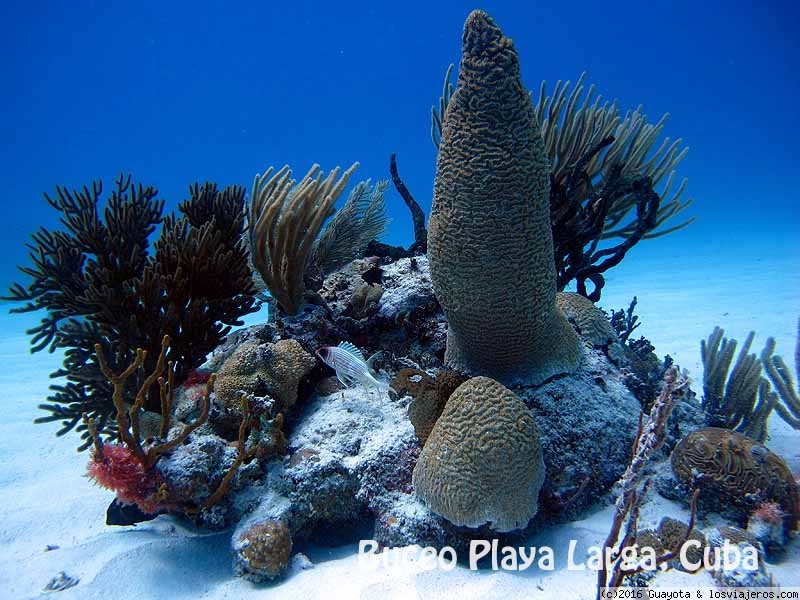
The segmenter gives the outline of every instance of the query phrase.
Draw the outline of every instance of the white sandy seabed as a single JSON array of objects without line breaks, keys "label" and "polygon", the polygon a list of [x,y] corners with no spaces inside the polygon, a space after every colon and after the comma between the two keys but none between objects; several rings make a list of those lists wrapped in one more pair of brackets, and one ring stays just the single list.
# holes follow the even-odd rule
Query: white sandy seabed
[{"label": "white sandy seabed", "polygon": [[[459,600],[501,598],[594,598],[596,573],[590,570],[576,571],[565,568],[571,539],[585,552],[574,557],[581,563],[588,547],[601,544],[610,526],[611,507],[603,507],[583,519],[540,532],[526,545],[552,547],[557,567],[551,571],[533,567],[521,572],[425,569],[421,561],[377,567],[359,565],[356,546],[307,550],[312,565],[296,558],[287,578],[278,585],[255,585],[232,576],[228,534],[201,535],[164,516],[135,527],[105,527],[105,511],[113,496],[84,478],[87,455],[75,453],[75,436],[54,437],[55,425],[33,425],[31,421],[42,413],[35,407],[48,395],[48,375],[60,364],[60,356],[43,353],[30,356],[24,330],[37,320],[35,315],[2,315],[0,388],[3,398],[0,432],[0,599],[22,599],[53,595],[61,600],[105,598],[145,599],[256,598],[302,599],[329,598],[455,598]],[[775,336],[779,352],[792,367],[800,305],[800,258],[789,242],[743,248],[730,239],[698,248],[677,245],[677,240],[646,242],[609,275],[601,304],[606,309],[626,307],[635,293],[639,299],[637,311],[643,324],[635,333],[651,339],[660,355],[668,353],[693,376],[695,389],[701,389],[702,374],[698,342],[718,324],[741,342],[751,329],[758,331],[753,348],[759,351],[768,335]],[[773,420],[770,447],[784,456],[796,472],[800,466],[799,435]],[[769,568],[781,586],[800,586],[800,541],[794,540],[783,563]],[[654,525],[665,515],[687,519],[686,509],[655,496],[643,511],[642,526]],[[713,588],[713,580],[705,573],[694,576],[671,572],[659,576],[658,585]],[[44,586],[61,572],[80,581],[75,587],[59,592],[43,593]]]}]

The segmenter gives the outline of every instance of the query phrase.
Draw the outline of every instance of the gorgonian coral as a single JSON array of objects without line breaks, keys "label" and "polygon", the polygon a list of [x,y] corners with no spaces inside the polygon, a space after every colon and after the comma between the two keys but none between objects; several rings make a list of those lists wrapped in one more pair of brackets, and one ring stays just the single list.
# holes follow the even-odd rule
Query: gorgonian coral
[{"label": "gorgonian coral", "polygon": [[[241,324],[240,317],[255,310],[255,290],[249,270],[247,250],[241,237],[244,224],[244,188],[232,186],[221,191],[213,184],[191,186],[189,198],[178,207],[181,214],[162,217],[164,202],[154,187],[132,184],[130,177],[120,176],[103,209],[101,182],[74,192],[58,186],[55,197],[45,196],[46,201],[61,214],[62,230],[52,231],[43,227],[33,235],[31,265],[20,269],[32,279],[28,285],[13,284],[8,299],[26,302],[12,312],[46,311],[40,325],[30,330],[32,350],[65,351],[64,366],[52,375],[66,378],[66,383],[52,386],[53,394],[40,407],[49,413],[36,422],[62,421],[58,436],[74,429],[82,432],[82,450],[92,443],[82,418],[85,412],[93,420],[99,432],[116,437],[115,408],[111,400],[112,386],[101,373],[93,347],[99,342],[113,370],[131,364],[139,347],[147,351],[143,367],[152,371],[163,335],[171,335],[168,360],[173,362],[175,382],[179,385],[190,371],[203,362],[207,354],[222,342],[232,326]],[[144,407],[159,413],[158,389],[153,389]],[[151,254],[150,237],[160,222],[162,228]]]}]

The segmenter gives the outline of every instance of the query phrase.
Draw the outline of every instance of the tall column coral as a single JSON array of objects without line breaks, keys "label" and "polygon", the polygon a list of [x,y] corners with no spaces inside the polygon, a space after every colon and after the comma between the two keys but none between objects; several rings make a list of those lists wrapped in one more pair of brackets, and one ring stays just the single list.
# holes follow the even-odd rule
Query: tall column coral
[{"label": "tall column coral", "polygon": [[555,304],[556,284],[550,216],[548,159],[533,112],[530,98],[521,81],[517,52],[490,17],[482,11],[472,11],[465,24],[458,83],[444,118],[428,237],[429,258],[434,289],[448,319],[447,366],[469,374],[490,376],[508,385],[516,383],[539,383],[554,375],[575,370],[580,354],[578,338]]}]

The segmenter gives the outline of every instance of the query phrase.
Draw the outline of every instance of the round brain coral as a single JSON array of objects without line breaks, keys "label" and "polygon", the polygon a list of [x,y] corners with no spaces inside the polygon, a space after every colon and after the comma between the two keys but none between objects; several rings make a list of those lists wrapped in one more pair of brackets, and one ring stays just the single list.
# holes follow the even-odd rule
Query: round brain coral
[{"label": "round brain coral", "polygon": [[590,300],[580,294],[568,292],[559,292],[556,296],[556,303],[575,328],[579,335],[590,342],[594,346],[605,346],[619,339],[605,313]]},{"label": "round brain coral", "polygon": [[281,520],[269,520],[253,524],[233,542],[234,558],[234,567],[239,575],[257,582],[274,579],[282,575],[288,564],[291,555],[292,545],[291,533],[286,523]]},{"label": "round brain coral", "polygon": [[783,460],[754,439],[724,428],[707,427],[688,434],[675,448],[671,457],[672,470],[682,482],[691,485],[696,477],[700,477],[701,488],[712,487],[738,499],[744,499],[747,494],[761,494],[780,505],[787,514],[789,529],[796,529],[800,510],[798,487],[790,470]]},{"label": "round brain coral", "polygon": [[576,334],[554,302],[557,286],[550,216],[549,181],[549,162],[528,94],[521,80],[518,56],[512,43],[485,12],[474,10],[465,21],[458,84],[446,111],[437,162],[433,204],[429,222],[428,253],[433,288],[448,320],[448,334],[445,360],[449,368],[471,375],[487,375],[510,386],[516,383],[537,384],[557,374],[573,372],[580,361],[580,346]]},{"label": "round brain coral", "polygon": [[524,528],[538,510],[538,494],[544,480],[544,465],[538,430],[530,410],[515,394],[501,384],[487,377],[475,377],[462,384],[453,392],[422,450],[413,474],[413,486],[418,497],[433,511],[459,526],[478,527],[487,523],[496,531],[503,532]]}]

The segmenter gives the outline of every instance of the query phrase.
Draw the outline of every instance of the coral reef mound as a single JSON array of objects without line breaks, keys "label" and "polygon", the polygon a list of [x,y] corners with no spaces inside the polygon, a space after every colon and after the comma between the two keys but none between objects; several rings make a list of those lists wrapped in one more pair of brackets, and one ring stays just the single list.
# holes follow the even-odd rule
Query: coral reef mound
[{"label": "coral reef mound", "polygon": [[435,512],[457,525],[475,527],[490,523],[492,528],[501,532],[524,528],[538,510],[538,495],[544,479],[544,465],[537,426],[529,409],[514,393],[490,378],[476,376],[459,386],[451,396],[424,447],[413,473],[413,483],[416,494]]}]

